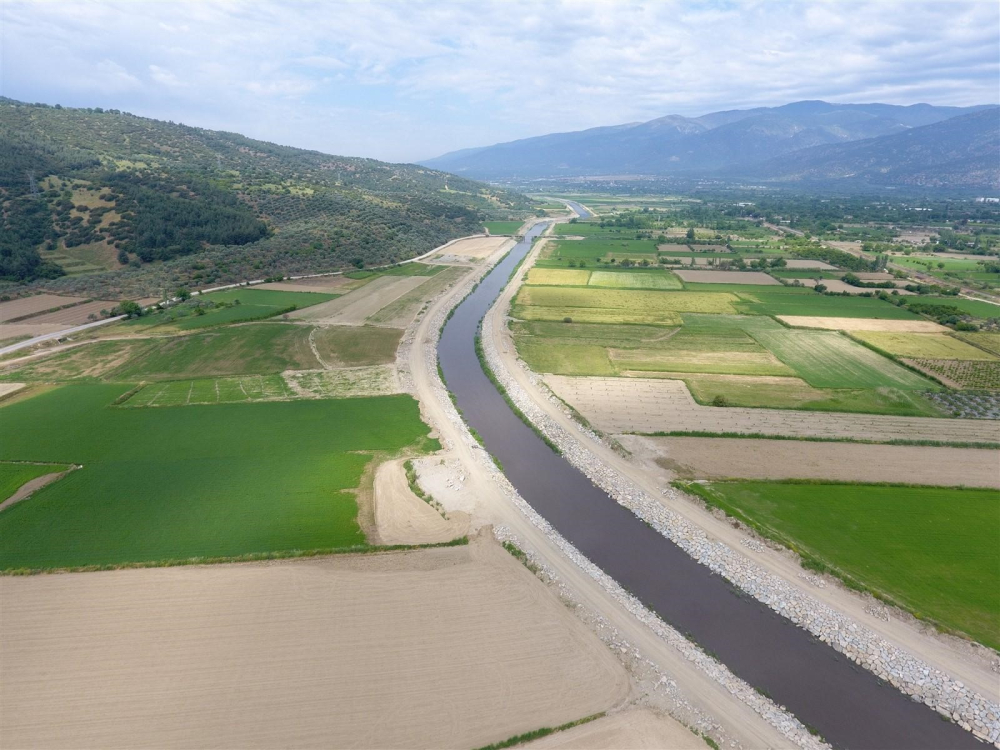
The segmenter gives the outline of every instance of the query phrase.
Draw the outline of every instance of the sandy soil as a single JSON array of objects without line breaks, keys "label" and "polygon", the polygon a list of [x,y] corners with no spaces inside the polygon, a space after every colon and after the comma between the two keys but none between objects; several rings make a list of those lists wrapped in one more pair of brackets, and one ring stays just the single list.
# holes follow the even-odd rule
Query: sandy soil
[{"label": "sandy soil", "polygon": [[466,260],[471,259],[484,259],[511,240],[506,236],[488,236],[462,239],[450,244],[431,257],[431,261],[452,257]]},{"label": "sandy soil", "polygon": [[787,259],[785,267],[789,269],[807,269],[830,270],[836,270],[836,267],[828,263],[819,260],[807,259]]},{"label": "sandy soil", "polygon": [[780,320],[793,327],[851,331],[874,331],[895,332],[940,333],[949,330],[943,326],[926,320],[887,320],[856,318],[804,316],[775,316]]},{"label": "sandy soil", "polygon": [[921,439],[962,442],[1000,442],[1000,424],[987,420],[974,420],[815,412],[802,410],[702,406],[696,403],[682,381],[666,379],[579,377],[546,375],[543,380],[558,395],[577,409],[597,428],[610,433],[637,432],[698,431],[756,433],[802,437],[850,438],[876,440]]},{"label": "sandy soil", "polygon": [[98,300],[30,318],[27,322],[34,324],[57,324],[67,327],[82,325],[89,322],[88,316],[92,314],[99,317],[100,310],[111,310],[117,303],[113,301],[102,301]]},{"label": "sandy soil", "polygon": [[613,714],[577,727],[550,735],[523,746],[529,750],[612,750],[616,749],[643,750],[704,750],[708,747],[702,739],[668,716],[663,716],[647,709],[638,709]]},{"label": "sandy soil", "polygon": [[291,318],[323,324],[360,326],[364,324],[368,317],[414,288],[418,287],[432,277],[418,276],[381,276],[373,281],[339,298],[291,313]]},{"label": "sandy soil", "polygon": [[781,285],[776,279],[763,272],[744,271],[676,270],[674,271],[683,281],[698,283],[715,283],[761,285]]},{"label": "sandy soil", "polygon": [[[818,284],[822,284],[826,286],[828,292],[834,293],[860,294],[867,292],[873,292],[884,291],[884,290],[853,286],[838,279],[822,279],[818,281],[814,279],[800,279],[801,286],[813,287]],[[904,289],[897,289],[899,295],[911,295],[915,293]]]},{"label": "sandy soil", "polygon": [[14,494],[0,502],[0,511],[5,509],[29,497],[38,490],[47,485],[60,479],[71,471],[75,470],[79,466],[74,466],[63,471],[51,473],[31,480],[20,487]]},{"label": "sandy soil", "polygon": [[859,279],[867,281],[883,281],[894,280],[895,278],[892,274],[883,272],[853,272]]},{"label": "sandy soil", "polygon": [[447,519],[438,511],[411,491],[408,485],[402,460],[386,461],[376,470],[374,487],[375,517],[379,535],[384,544],[419,544],[445,542],[465,535],[469,529],[469,516],[459,511],[449,513]]},{"label": "sandy soil", "polygon": [[153,569],[0,579],[0,605],[5,613],[0,652],[4,678],[0,684],[0,743],[5,747],[197,748],[398,747],[473,748],[542,726],[563,723],[615,706],[630,694],[629,677],[609,652],[538,580],[493,541],[480,540],[469,546],[380,555],[342,556],[275,563]]},{"label": "sandy soil", "polygon": [[649,450],[658,454],[657,463],[685,479],[743,478],[748,479],[814,479],[868,482],[890,482],[953,486],[962,485],[1000,489],[1000,452],[995,450],[937,447],[876,445],[778,440],[691,438],[648,438],[636,436],[621,436],[620,440],[629,449],[637,443],[647,443]]},{"label": "sandy soil", "polygon": [[48,294],[41,294],[33,296],[5,302],[0,302],[0,322],[6,321],[23,316],[30,315],[65,305],[84,302],[86,298],[76,297],[66,297]]}]

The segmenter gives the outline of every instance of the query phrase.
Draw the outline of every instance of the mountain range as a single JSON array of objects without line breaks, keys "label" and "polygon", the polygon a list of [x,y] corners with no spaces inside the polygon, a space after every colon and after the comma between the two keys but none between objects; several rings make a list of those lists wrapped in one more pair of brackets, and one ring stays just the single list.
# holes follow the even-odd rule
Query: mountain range
[{"label": "mountain range", "polygon": [[782,106],[716,112],[693,118],[671,115],[650,121],[541,136],[483,147],[456,151],[422,162],[425,166],[479,179],[524,179],[604,175],[665,175],[750,178],[779,182],[847,182],[880,185],[913,185],[937,187],[996,188],[1000,182],[1000,106],[946,107],[929,105],[835,104],[819,101],[801,101]]}]

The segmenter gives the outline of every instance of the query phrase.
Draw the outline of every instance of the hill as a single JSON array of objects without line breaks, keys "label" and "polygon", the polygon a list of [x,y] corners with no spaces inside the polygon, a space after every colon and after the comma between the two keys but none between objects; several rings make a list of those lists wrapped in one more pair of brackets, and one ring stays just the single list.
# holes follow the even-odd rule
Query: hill
[{"label": "hill", "polygon": [[482,230],[483,220],[526,213],[531,203],[520,195],[418,166],[331,155],[272,144],[241,136],[139,117],[115,110],[60,108],[0,99],[0,280],[22,282],[43,279],[45,287],[81,293],[154,294],[181,284],[204,285],[279,274],[314,272],[399,261],[420,254],[447,240]]},{"label": "hill", "polygon": [[930,187],[1000,187],[1000,108],[991,108],[900,133],[843,144],[827,145],[800,150],[766,162],[747,171],[749,176],[775,180],[808,182],[819,181],[860,182],[869,185],[900,185]]},{"label": "hill", "polygon": [[598,175],[716,175],[722,172],[737,172],[746,167],[818,146],[847,143],[894,135],[978,111],[982,107],[938,107],[925,104],[902,106],[879,104],[835,104],[819,101],[802,101],[778,107],[717,112],[694,118],[672,115],[645,122],[536,137],[488,147],[455,152],[422,162],[428,166],[482,179],[500,179]]}]

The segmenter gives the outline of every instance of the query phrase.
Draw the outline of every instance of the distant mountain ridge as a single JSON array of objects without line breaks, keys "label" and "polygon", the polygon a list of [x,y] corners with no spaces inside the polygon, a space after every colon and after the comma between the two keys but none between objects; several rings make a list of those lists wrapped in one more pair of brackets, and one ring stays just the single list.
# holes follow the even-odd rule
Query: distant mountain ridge
[{"label": "distant mountain ridge", "polygon": [[[781,106],[716,112],[693,118],[671,115],[645,122],[595,128],[582,131],[552,134],[479,148],[465,149],[422,162],[425,166],[479,179],[505,179],[612,174],[681,175],[759,174],[774,179],[803,179],[803,175],[837,174],[851,170],[814,166],[803,173],[781,169],[781,159],[816,147],[833,147],[898,135],[977,113],[998,111],[995,106],[941,107],[925,104],[902,106],[882,104],[833,104],[821,101],[802,101]],[[988,160],[992,152],[982,149],[992,122],[985,115],[961,130],[962,135],[971,136],[970,128],[977,130],[975,154],[961,154],[953,148],[944,148],[954,162],[978,158],[973,171],[989,184],[996,170],[991,171]],[[959,131],[941,130],[941,138],[958,137]],[[912,153],[909,165],[911,173],[917,166]],[[933,140],[933,129],[920,137]],[[836,151],[829,151],[824,158],[835,158]],[[889,168],[890,173],[906,171]]]}]

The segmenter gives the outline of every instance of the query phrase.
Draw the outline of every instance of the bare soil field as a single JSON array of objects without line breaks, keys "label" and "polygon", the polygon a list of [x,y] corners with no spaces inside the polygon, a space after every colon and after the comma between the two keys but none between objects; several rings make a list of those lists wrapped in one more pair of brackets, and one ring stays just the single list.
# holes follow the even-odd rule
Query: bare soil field
[{"label": "bare soil field", "polygon": [[720,271],[698,270],[676,270],[674,271],[684,282],[701,283],[740,284],[755,285],[780,285],[779,281],[765,273],[752,271]]},{"label": "bare soil field", "polygon": [[325,324],[359,326],[364,324],[367,318],[432,277],[420,276],[382,276],[341,297],[291,313],[290,318]]},{"label": "bare soil field", "polygon": [[288,371],[282,374],[289,387],[298,395],[304,397],[333,398],[343,398],[365,396],[388,395],[402,392],[396,370],[393,365],[375,365],[347,368],[339,368],[322,370]]},{"label": "bare soil field", "polygon": [[403,465],[403,460],[395,460],[382,463],[375,472],[374,487],[375,520],[379,536],[384,544],[420,544],[445,542],[465,535],[469,529],[469,516],[459,511],[449,513],[447,518],[426,502],[414,494],[409,487]]},{"label": "bare soil field", "polygon": [[658,714],[648,709],[637,709],[613,714],[565,731],[556,733],[530,743],[524,746],[528,750],[608,750],[614,748],[627,748],[631,750],[704,750],[708,747],[704,741],[672,718]]},{"label": "bare soil field", "polygon": [[816,328],[830,330],[857,331],[929,333],[944,333],[950,329],[930,321],[920,320],[890,320],[855,318],[807,316],[792,316],[778,315],[778,319],[792,327],[805,328]]},{"label": "bare soil field", "polygon": [[556,726],[615,706],[630,695],[629,676],[612,655],[541,582],[492,540],[478,539],[468,546],[363,556],[339,556],[267,563],[149,569],[0,579],[0,604],[5,618],[0,640],[0,742],[4,747],[199,748],[402,747],[469,748],[483,745],[544,726]]},{"label": "bare soil field", "polygon": [[[838,279],[824,279],[817,281],[814,279],[800,279],[800,283],[804,286],[812,288],[818,284],[822,284],[826,286],[828,292],[840,294],[845,293],[853,295],[872,292],[872,288],[859,287],[853,286]],[[900,295],[911,295],[915,293],[904,289],[896,289]]]},{"label": "bare soil field", "polygon": [[860,279],[866,281],[881,281],[894,280],[895,278],[892,274],[883,272],[852,272]]},{"label": "bare soil field", "polygon": [[684,479],[813,479],[873,483],[881,482],[1000,488],[1000,450],[939,447],[879,445],[778,440],[675,437],[663,438],[630,436],[623,438],[627,448],[642,442],[657,456],[656,463]]},{"label": "bare soil field", "polygon": [[509,237],[503,236],[491,236],[487,237],[478,237],[459,240],[449,245],[433,256],[428,260],[444,260],[452,257],[465,260],[474,259],[481,259],[487,257],[497,250],[506,243],[511,241]]},{"label": "bare soil field", "polygon": [[77,297],[66,297],[48,294],[41,294],[34,296],[0,303],[0,323],[24,316],[31,315],[65,305],[85,302],[85,298]]},{"label": "bare soil field", "polygon": [[828,270],[836,270],[836,267],[828,263],[819,260],[807,259],[787,259],[784,267],[790,269],[805,269]]},{"label": "bare soil field", "polygon": [[118,302],[97,300],[50,313],[34,316],[27,321],[33,324],[57,324],[66,327],[81,325],[90,322],[87,317],[92,314],[98,317],[101,310],[111,310]]},{"label": "bare soil field", "polygon": [[5,339],[23,337],[32,337],[51,333],[55,333],[67,329],[67,325],[59,324],[45,323],[41,324],[27,323],[0,323],[0,339]]},{"label": "bare soil field", "polygon": [[902,417],[869,414],[819,413],[805,410],[702,406],[696,403],[682,381],[665,379],[546,376],[543,381],[561,398],[569,403],[597,428],[608,433],[690,431],[726,432],[824,438],[847,438],[881,441],[900,440],[928,440],[962,442],[1000,442],[1000,423],[984,420]]},{"label": "bare soil field", "polygon": [[3,397],[15,392],[25,387],[26,383],[0,383],[0,397]]},{"label": "bare soil field", "polygon": [[361,285],[359,281],[342,275],[331,275],[311,278],[262,284],[253,288],[281,291],[302,292],[340,293]]}]

